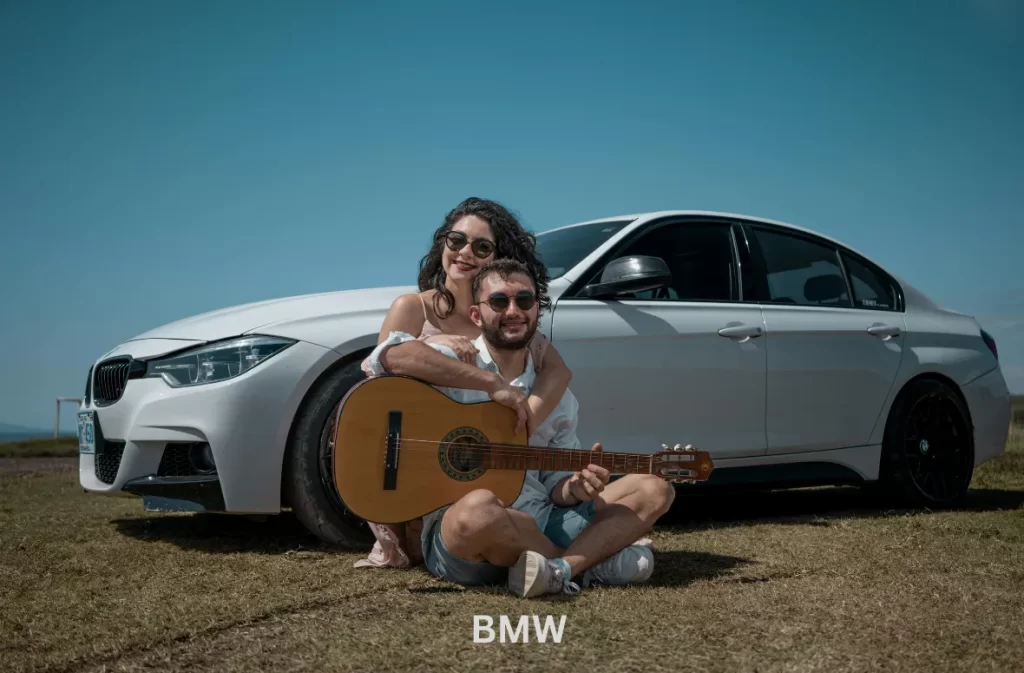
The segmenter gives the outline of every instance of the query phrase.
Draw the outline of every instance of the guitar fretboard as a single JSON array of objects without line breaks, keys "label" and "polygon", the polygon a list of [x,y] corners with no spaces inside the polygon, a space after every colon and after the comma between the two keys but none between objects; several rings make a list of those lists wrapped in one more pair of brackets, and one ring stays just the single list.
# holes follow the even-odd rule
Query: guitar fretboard
[{"label": "guitar fretboard", "polygon": [[567,471],[579,471],[591,464],[600,465],[614,474],[650,474],[652,462],[650,456],[631,453],[596,452],[583,450],[567,449],[515,447],[510,447],[482,449],[483,457],[482,467],[489,469]]}]

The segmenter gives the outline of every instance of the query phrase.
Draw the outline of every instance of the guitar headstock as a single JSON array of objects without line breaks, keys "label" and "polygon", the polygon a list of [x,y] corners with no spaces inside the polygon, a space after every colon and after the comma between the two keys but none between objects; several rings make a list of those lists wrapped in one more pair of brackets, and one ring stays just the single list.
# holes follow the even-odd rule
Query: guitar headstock
[{"label": "guitar headstock", "polygon": [[672,447],[662,444],[663,450],[652,455],[652,473],[668,481],[676,483],[690,483],[707,480],[714,468],[709,452],[696,449],[691,445],[682,446],[678,444]]}]

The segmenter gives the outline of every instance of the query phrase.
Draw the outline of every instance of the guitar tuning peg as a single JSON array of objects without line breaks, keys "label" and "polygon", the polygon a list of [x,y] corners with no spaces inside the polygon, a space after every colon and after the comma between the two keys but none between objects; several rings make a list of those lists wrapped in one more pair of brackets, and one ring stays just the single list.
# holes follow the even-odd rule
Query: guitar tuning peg
[{"label": "guitar tuning peg", "polygon": [[663,442],[661,446],[663,450],[669,450],[669,447],[665,444]]},{"label": "guitar tuning peg", "polygon": [[681,445],[677,443],[673,448],[675,450],[681,450]]},{"label": "guitar tuning peg", "polygon": [[685,450],[694,450],[694,446],[691,444],[687,444],[684,449]]}]

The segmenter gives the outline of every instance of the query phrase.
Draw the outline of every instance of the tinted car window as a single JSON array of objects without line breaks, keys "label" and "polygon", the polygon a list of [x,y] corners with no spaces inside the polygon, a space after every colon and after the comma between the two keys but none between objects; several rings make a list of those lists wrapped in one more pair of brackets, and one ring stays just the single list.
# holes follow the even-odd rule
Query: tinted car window
[{"label": "tinted car window", "polygon": [[873,310],[895,310],[897,303],[897,295],[895,286],[879,271],[844,253],[843,260],[851,282],[855,307]]},{"label": "tinted car window", "polygon": [[538,253],[546,267],[550,278],[556,278],[564,274],[616,233],[633,220],[620,220],[574,226],[536,235]]},{"label": "tinted car window", "polygon": [[804,238],[761,229],[754,229],[754,234],[765,261],[770,302],[775,303],[816,306],[850,307],[851,303],[845,278],[840,265],[836,250],[832,247],[816,243]]},{"label": "tinted car window", "polygon": [[680,223],[662,226],[644,235],[616,256],[648,255],[662,258],[669,266],[673,279],[670,287],[636,293],[622,298],[688,301],[730,301],[738,299],[735,287],[736,270],[729,225],[694,223]]}]

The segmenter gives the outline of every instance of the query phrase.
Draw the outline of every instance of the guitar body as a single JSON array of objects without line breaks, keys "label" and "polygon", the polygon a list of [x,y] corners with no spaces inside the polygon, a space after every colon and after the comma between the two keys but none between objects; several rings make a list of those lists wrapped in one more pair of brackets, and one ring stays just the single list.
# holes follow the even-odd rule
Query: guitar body
[{"label": "guitar body", "polygon": [[[513,434],[517,415],[510,409],[492,401],[468,404],[454,401],[436,389],[417,380],[398,376],[381,376],[361,381],[347,394],[338,413],[334,451],[334,480],[345,506],[359,517],[375,523],[397,523],[411,520],[454,502],[475,489],[489,489],[508,507],[520,494],[525,478],[526,470],[485,470],[479,468],[479,458],[465,451],[465,444],[494,443],[527,446],[525,429],[518,438]],[[388,460],[389,432],[394,437],[395,411],[400,412],[398,442],[391,441],[392,449],[397,448],[393,482],[389,485],[385,479]]]}]

